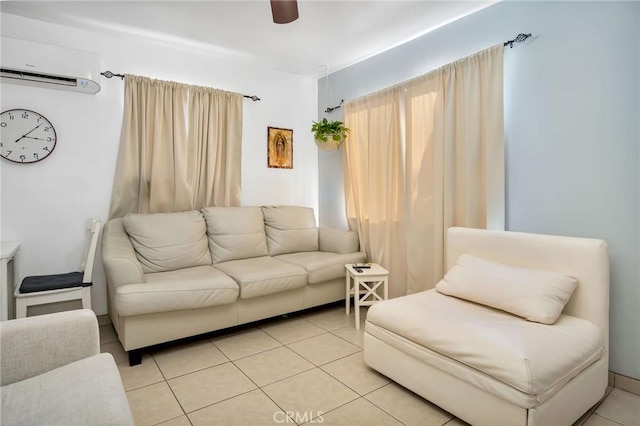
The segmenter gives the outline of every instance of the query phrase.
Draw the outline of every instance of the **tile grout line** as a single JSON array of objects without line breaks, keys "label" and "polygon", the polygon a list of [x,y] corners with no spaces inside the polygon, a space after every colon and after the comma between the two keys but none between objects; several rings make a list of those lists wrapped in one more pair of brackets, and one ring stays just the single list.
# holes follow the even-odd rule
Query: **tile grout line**
[{"label": "tile grout line", "polygon": [[193,425],[190,420],[186,414],[182,414],[184,415],[177,416],[166,420],[161,421],[163,422],[153,424],[153,426],[158,426],[162,425],[162,424],[179,418],[183,416],[185,417],[191,426],[193,426]]},{"label": "tile grout line", "polygon": [[[263,386],[260,386],[249,377],[235,362],[245,358],[272,350],[286,348],[309,363],[311,367],[303,371],[267,384],[264,387],[283,381],[304,373],[317,369],[347,388],[354,392],[357,397],[326,412],[328,413],[359,399],[363,399],[374,406],[398,421],[402,424],[404,423],[371,401],[364,397],[389,384],[387,383],[362,395],[338,378],[325,371],[322,367],[353,355],[363,352],[362,348],[336,335],[331,331],[324,329],[322,333],[285,344],[258,327],[255,327],[271,337],[278,342],[280,346],[255,353],[238,359],[232,360],[210,339],[206,339],[227,359],[227,361],[207,367],[189,372],[169,379],[161,369],[156,360],[153,353],[148,354],[160,372],[163,380],[155,383],[139,387],[131,390],[135,390],[154,385],[164,381],[167,385],[181,408],[183,414],[174,418],[163,420],[161,423],[180,417],[184,415],[191,425],[192,424],[188,414],[201,410],[256,390],[258,390],[284,412],[287,412],[263,390]],[[225,364],[229,362],[235,367],[256,386],[256,388],[216,402],[212,404],[202,407],[187,413],[168,382],[171,380],[221,365]],[[288,346],[290,345],[323,335],[330,334],[357,348],[357,351],[337,358],[319,365],[317,365]],[[349,326],[332,330],[334,331],[349,327]],[[322,328],[306,320],[304,320],[320,328]],[[289,417],[295,424],[295,419]]]},{"label": "tile grout line", "polygon": [[[339,379],[333,376],[320,367],[331,363],[363,351],[362,348],[336,335],[331,331],[325,329],[303,318],[300,318],[311,324],[323,330],[323,332],[312,336],[307,337],[288,343],[284,343],[257,326],[256,329],[262,331],[280,344],[280,346],[255,353],[232,361],[215,343],[212,339],[205,339],[211,344],[225,357],[226,361],[179,375],[174,377],[168,378],[157,362],[153,353],[148,354],[160,372],[162,380],[142,386],[130,389],[126,392],[142,389],[162,382],[166,383],[174,398],[182,410],[182,414],[174,418],[164,420],[158,424],[180,417],[184,415],[191,424],[188,414],[189,414],[258,389],[278,407],[284,411],[269,395],[242,370],[235,362],[248,357],[284,347],[301,358],[309,363],[312,367],[300,372],[265,385],[268,386],[296,376],[303,373],[318,369],[355,393],[358,396],[353,400],[341,405],[345,405],[358,399],[364,397]],[[226,364],[228,361],[235,367],[255,385],[256,389],[251,390],[197,409],[188,413],[180,402],[168,381],[203,371],[207,369]],[[317,365],[288,346],[309,339],[326,334],[330,334],[353,346],[358,349],[357,351],[324,363]],[[334,331],[350,327],[345,325],[345,327],[334,329]],[[127,362],[126,360],[118,364],[123,364]]]},{"label": "tile grout line", "polygon": [[599,414],[594,411],[585,421],[585,424],[588,419],[595,415],[596,416],[601,417],[617,425],[624,426],[633,426],[631,425],[626,425],[615,420],[611,419],[605,415]]},{"label": "tile grout line", "polygon": [[[363,396],[363,398],[382,411],[396,420],[403,425],[407,426],[407,424],[400,419],[396,417],[396,416],[389,412],[384,408],[379,406],[374,402]],[[380,387],[374,391],[370,392],[365,395],[369,395],[372,393],[392,384],[394,382],[390,382]]]},{"label": "tile grout line", "polygon": [[321,328],[322,332],[311,336],[301,338],[297,340],[286,343],[280,340],[276,337],[268,333],[268,331],[264,330],[263,331],[280,343],[283,345],[288,345],[300,342],[323,334],[329,333],[329,332]]},{"label": "tile grout line", "polygon": [[224,351],[213,342],[210,342],[215,345],[218,350],[222,353],[232,362],[237,361],[248,358],[252,356],[265,353],[274,350],[287,346],[277,341],[281,344],[279,346],[272,348],[264,349],[249,355],[245,355],[241,357],[233,359],[231,359],[228,355],[224,353]]},{"label": "tile grout line", "polygon": [[[328,411],[324,412],[322,412],[322,414],[317,416],[302,424],[298,424],[298,426],[306,425],[307,424],[312,423],[311,421],[318,418],[318,417],[323,416],[330,413],[335,411],[342,407],[354,402],[360,399],[364,398],[358,394],[357,393],[358,397],[352,400],[346,402]],[[371,404],[374,405],[375,407],[375,404]]]},{"label": "tile grout line", "polygon": [[[169,383],[164,373],[156,361],[154,356],[151,353],[150,356],[153,361],[158,369],[171,393],[181,409],[184,416],[186,417],[190,424],[191,424],[191,422],[182,404],[175,393],[173,389]],[[172,420],[170,419],[169,419],[165,421]]]},{"label": "tile grout line", "polygon": [[[202,339],[210,344],[220,352],[225,361],[182,374],[169,379],[160,367],[153,353],[147,353],[158,370],[162,379],[157,382],[129,389],[127,393],[165,382],[183,413],[178,416],[160,421],[157,425],[177,419],[184,415],[190,425],[194,425],[188,415],[196,412],[244,395],[257,390],[282,411],[286,414],[285,409],[281,406],[265,392],[264,388],[314,370],[318,370],[353,392],[357,396],[353,399],[345,402],[323,413],[323,415],[333,412],[351,403],[361,399],[377,408],[387,415],[404,425],[405,423],[384,408],[367,398],[372,394],[395,382],[391,381],[361,394],[342,380],[325,370],[328,365],[364,352],[364,348],[336,334],[338,330],[355,329],[354,325],[329,330],[322,327],[305,318],[298,318],[322,330],[321,333],[287,343],[283,342],[256,325],[254,330],[260,330],[280,345],[275,347],[258,351],[233,360],[210,338]],[[235,395],[196,409],[187,413],[168,381],[226,364],[228,362],[239,370],[256,388]],[[267,384],[260,386],[239,367],[236,363],[253,356],[282,348],[286,348],[294,354],[310,364],[309,368]],[[358,349],[356,351],[317,365],[312,361],[289,346],[297,344],[327,334],[332,335]],[[612,386],[605,393],[601,400],[591,409],[591,413],[585,418],[583,424],[595,415],[620,426],[626,425],[596,412],[606,399],[616,387]],[[457,417],[448,412],[451,417],[440,426],[445,426],[455,421]],[[113,341],[101,342],[100,346],[116,343],[121,344],[117,338]],[[291,416],[287,415],[292,424],[298,424]],[[113,326],[105,323],[100,328],[108,326]],[[128,361],[123,361],[117,364],[123,364]],[[308,420],[306,424],[313,423]],[[287,372],[292,371],[287,368]]]},{"label": "tile grout line", "polygon": [[[164,381],[178,404],[184,415],[186,417],[190,424],[192,424],[187,412],[172,388],[168,378],[167,378],[165,374],[160,367],[155,358],[153,353],[150,354],[150,356],[153,361],[160,372],[160,373],[164,379]],[[174,379],[180,377],[187,376],[185,375],[205,370],[205,369],[214,367],[225,363],[227,362],[223,362],[223,363],[215,365],[178,376],[171,378]],[[224,357],[228,359],[221,350]]]},{"label": "tile grout line", "polygon": [[[258,390],[270,400],[274,403],[274,405],[280,409],[280,411],[286,414],[288,419],[291,419],[295,424],[295,420],[290,417],[287,413],[285,409],[282,407],[275,401],[263,390],[261,386],[260,386],[250,377],[237,365],[236,365],[234,361],[231,361],[235,367],[251,381],[256,387],[257,388],[253,390]],[[285,345],[282,346],[286,347]],[[274,348],[277,349],[279,348]],[[308,371],[310,370],[305,370]],[[283,380],[285,379],[280,379]],[[214,405],[216,404],[211,404]]]},{"label": "tile grout line", "polygon": [[[357,345],[352,342],[351,342],[347,340],[341,336],[338,335],[333,332],[330,333],[337,337],[341,339],[346,342],[358,347],[362,350],[364,349],[364,348]],[[337,329],[340,330],[342,329]]]}]

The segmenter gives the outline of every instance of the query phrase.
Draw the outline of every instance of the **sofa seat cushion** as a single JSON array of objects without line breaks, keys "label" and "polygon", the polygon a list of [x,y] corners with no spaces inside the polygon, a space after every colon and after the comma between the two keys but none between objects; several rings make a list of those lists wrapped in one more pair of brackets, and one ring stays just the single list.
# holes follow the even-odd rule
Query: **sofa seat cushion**
[{"label": "sofa seat cushion", "polygon": [[295,289],[303,287],[307,284],[307,273],[304,268],[268,256],[256,258],[231,261],[217,264],[216,267],[233,278],[240,287],[240,299],[247,299]]},{"label": "sofa seat cushion", "polygon": [[28,379],[2,387],[1,392],[2,405],[0,420],[1,425],[134,425],[133,420],[117,367],[112,356],[108,352],[77,361]]},{"label": "sofa seat cushion", "polygon": [[[526,408],[536,405],[551,396],[570,380],[605,354],[603,335],[597,327],[589,321],[563,314],[553,326],[532,322],[506,312],[441,294],[434,290],[430,290],[378,303],[372,306],[367,313],[366,332],[400,350],[414,351],[416,356],[464,380],[472,382],[477,386]],[[417,346],[438,356],[415,352]],[[500,387],[496,382],[506,385]]]},{"label": "sofa seat cushion", "polygon": [[161,272],[204,265],[211,265],[212,261],[208,245],[205,219],[200,211],[189,211],[187,212],[140,214],[127,214],[123,220],[124,226],[134,248],[136,256],[144,273]]},{"label": "sofa seat cushion", "polygon": [[156,273],[144,274],[146,282],[119,286],[116,291],[116,303],[118,314],[122,316],[129,316],[172,311],[195,309],[227,304],[235,302],[239,293],[239,288],[233,279],[212,266],[201,266],[182,270]]},{"label": "sofa seat cushion", "polygon": [[314,284],[321,283],[330,280],[343,277],[345,276],[345,264],[357,262],[363,262],[366,258],[365,253],[359,252],[344,254],[314,251],[315,252],[304,252],[281,255],[274,257],[280,260],[303,267],[308,272],[308,284]]}]

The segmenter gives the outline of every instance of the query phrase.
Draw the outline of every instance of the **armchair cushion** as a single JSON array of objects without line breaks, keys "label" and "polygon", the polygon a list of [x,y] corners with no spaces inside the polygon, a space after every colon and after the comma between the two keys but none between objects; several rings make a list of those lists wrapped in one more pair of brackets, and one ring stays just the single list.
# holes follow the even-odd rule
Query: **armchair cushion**
[{"label": "armchair cushion", "polygon": [[2,387],[2,406],[0,423],[6,425],[133,425],[133,420],[117,367],[111,354],[104,353],[68,364],[37,376]]},{"label": "armchair cushion", "polygon": [[517,315],[531,321],[546,324],[553,324],[562,312],[577,286],[576,278],[554,272],[538,270],[514,266],[465,254],[458,258],[455,264],[437,285],[436,290],[441,293],[489,306]]},{"label": "armchair cushion", "polygon": [[0,376],[2,386],[27,379],[81,359],[99,354],[99,340],[97,319],[91,310],[74,310],[54,314],[31,317],[0,323]]},{"label": "armchair cushion", "polygon": [[603,335],[594,324],[586,320],[563,314],[553,326],[527,321],[505,312],[444,295],[434,290],[430,290],[390,300],[371,306],[367,314],[366,332],[404,352],[412,354],[414,358],[424,360],[440,369],[461,379],[471,381],[478,387],[525,408],[534,407],[557,392],[568,382],[606,354]]},{"label": "armchair cushion", "polygon": [[131,239],[135,251],[144,273],[169,271],[196,266],[208,265],[212,263],[207,240],[205,219],[200,211],[189,211],[176,213],[132,214],[127,214],[124,218],[124,226]]},{"label": "armchair cushion", "polygon": [[91,310],[83,309],[0,322],[0,354],[2,387],[0,391],[1,402],[0,413],[0,425],[133,425],[134,423],[116,364],[111,354],[99,354],[99,334],[96,316]]}]

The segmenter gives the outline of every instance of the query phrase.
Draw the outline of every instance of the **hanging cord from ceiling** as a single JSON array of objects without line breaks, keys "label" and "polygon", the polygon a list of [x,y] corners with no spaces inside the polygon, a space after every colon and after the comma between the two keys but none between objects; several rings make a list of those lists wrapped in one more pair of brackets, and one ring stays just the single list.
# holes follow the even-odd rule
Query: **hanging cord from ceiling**
[{"label": "hanging cord from ceiling", "polygon": [[[108,71],[102,72],[100,74],[108,79],[110,79],[113,77],[118,77],[124,80],[125,76],[126,75],[114,73],[110,71],[106,70]],[[255,102],[261,100],[258,96],[254,95],[243,95],[245,99],[246,98],[250,99]]]},{"label": "hanging cord from ceiling", "polygon": [[[325,90],[326,98],[329,102],[333,99],[332,96],[330,83],[329,78],[329,68],[328,63],[325,67],[326,74],[325,77],[326,78],[325,83]],[[333,111],[341,108],[344,102],[343,98],[338,105],[334,107],[328,107],[325,109],[325,113],[329,113],[333,112]]]},{"label": "hanging cord from ceiling", "polygon": [[[511,48],[513,48],[514,43],[522,43],[532,36],[531,32],[530,34],[519,33],[513,40],[509,40],[503,43],[504,46],[508,46]],[[339,105],[334,107],[330,107],[326,108],[325,113],[330,113],[342,107],[344,103],[344,100],[341,100]],[[328,88],[330,93],[329,77],[328,72],[328,65],[327,68],[326,83]]]}]

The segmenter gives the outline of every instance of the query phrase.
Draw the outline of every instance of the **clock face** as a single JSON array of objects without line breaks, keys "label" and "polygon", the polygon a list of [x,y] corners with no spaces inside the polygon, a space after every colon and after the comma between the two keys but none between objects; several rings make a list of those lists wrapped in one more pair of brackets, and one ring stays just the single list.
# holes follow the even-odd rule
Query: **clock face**
[{"label": "clock face", "polygon": [[17,163],[32,163],[40,161],[49,156],[54,149],[57,141],[55,129],[48,119],[36,112],[24,109],[12,109],[0,113],[0,155],[5,159]]}]

